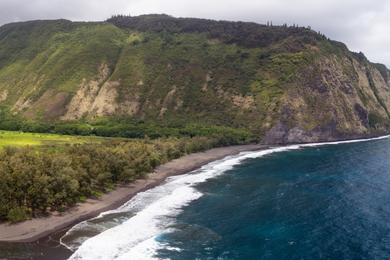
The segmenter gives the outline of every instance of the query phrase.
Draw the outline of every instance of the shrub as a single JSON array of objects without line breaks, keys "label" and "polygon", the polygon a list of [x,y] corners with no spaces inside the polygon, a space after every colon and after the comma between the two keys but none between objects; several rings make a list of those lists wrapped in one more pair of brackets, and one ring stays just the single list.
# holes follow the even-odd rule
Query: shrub
[{"label": "shrub", "polygon": [[147,139],[139,140],[112,140],[101,143],[77,144],[48,149],[44,147],[6,148],[0,151],[0,220],[7,220],[13,222],[17,222],[53,211],[61,211],[88,197],[97,196],[113,188],[115,184],[128,183],[145,176],[157,166],[168,161],[189,153],[202,151],[223,144],[229,144],[240,140],[233,131],[231,135],[216,137],[185,137],[179,138],[173,137],[154,140]]},{"label": "shrub", "polygon": [[15,223],[23,221],[28,219],[32,216],[30,216],[28,208],[23,206],[21,207],[17,207],[10,209],[8,213],[7,218],[11,223]]}]

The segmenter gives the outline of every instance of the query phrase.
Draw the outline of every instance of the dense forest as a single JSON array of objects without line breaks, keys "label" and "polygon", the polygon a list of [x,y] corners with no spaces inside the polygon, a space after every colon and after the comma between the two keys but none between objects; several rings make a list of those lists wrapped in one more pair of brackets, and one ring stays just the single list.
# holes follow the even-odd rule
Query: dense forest
[{"label": "dense forest", "polygon": [[81,202],[90,197],[97,197],[101,194],[114,189],[116,184],[125,184],[144,177],[153,170],[156,166],[189,153],[202,151],[220,145],[220,140],[203,137],[195,137],[191,138],[173,138],[154,140],[145,139],[141,140],[116,141],[112,140],[97,144],[81,144],[57,146],[29,147],[23,148],[7,147],[0,150],[0,221],[7,220],[13,222],[23,221],[32,217],[44,216],[54,211],[63,211],[79,202]]},{"label": "dense forest", "polygon": [[327,37],[313,31],[309,28],[294,26],[287,26],[287,24],[280,26],[274,26],[269,23],[268,25],[260,25],[256,23],[221,21],[209,20],[194,18],[177,18],[167,15],[156,14],[154,15],[128,16],[120,15],[113,16],[106,21],[121,28],[125,28],[137,31],[147,32],[166,33],[205,33],[210,38],[219,39],[228,44],[237,44],[244,47],[251,48],[266,47],[274,43],[290,37],[297,37],[296,42],[301,49],[306,44],[314,44],[318,41]]},{"label": "dense forest", "polygon": [[42,122],[30,120],[26,120],[17,115],[13,115],[7,108],[0,106],[0,129],[3,130],[28,132],[39,133],[54,133],[68,135],[93,136],[133,138],[147,138],[154,139],[172,137],[177,137],[175,138],[200,136],[218,139],[221,145],[226,144],[233,144],[253,142],[258,141],[257,137],[252,133],[246,129],[235,128],[224,126],[192,124],[155,122],[145,122],[141,120],[134,120],[127,118],[102,118],[91,122],[85,121],[68,121]]}]

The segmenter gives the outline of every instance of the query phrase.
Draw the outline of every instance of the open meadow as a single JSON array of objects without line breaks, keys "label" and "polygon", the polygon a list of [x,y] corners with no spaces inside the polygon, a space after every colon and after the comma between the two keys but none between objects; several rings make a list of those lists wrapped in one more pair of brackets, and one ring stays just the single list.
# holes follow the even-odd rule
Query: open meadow
[{"label": "open meadow", "polygon": [[75,144],[82,144],[90,142],[99,142],[102,138],[94,137],[86,137],[63,135],[54,134],[38,133],[28,133],[12,131],[0,131],[0,149],[7,146],[15,146],[19,147],[26,146],[56,145]]}]

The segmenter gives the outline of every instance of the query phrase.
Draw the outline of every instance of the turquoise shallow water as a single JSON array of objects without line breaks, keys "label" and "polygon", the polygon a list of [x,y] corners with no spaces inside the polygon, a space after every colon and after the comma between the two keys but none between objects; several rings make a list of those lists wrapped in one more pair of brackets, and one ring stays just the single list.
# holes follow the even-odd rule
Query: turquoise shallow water
[{"label": "turquoise shallow water", "polygon": [[194,186],[203,196],[184,207],[166,232],[162,232],[155,238],[162,246],[157,251],[156,258],[185,259],[390,259],[390,139],[384,139],[375,141],[314,147],[270,154],[260,158],[246,160],[232,169],[217,177]]}]

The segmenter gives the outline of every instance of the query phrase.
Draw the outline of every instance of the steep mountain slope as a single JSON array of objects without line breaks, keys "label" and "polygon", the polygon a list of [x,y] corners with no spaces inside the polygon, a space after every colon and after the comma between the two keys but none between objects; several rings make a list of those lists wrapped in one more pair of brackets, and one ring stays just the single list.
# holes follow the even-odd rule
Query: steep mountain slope
[{"label": "steep mountain slope", "polygon": [[371,63],[361,54],[352,53],[342,44],[331,40],[306,28],[279,26],[267,26],[250,23],[220,22],[208,20],[178,18],[162,15],[147,15],[135,17],[114,17],[105,22],[97,23],[76,23],[64,20],[50,21],[38,21],[10,24],[0,27],[0,104],[11,112],[27,119],[42,122],[75,121],[91,122],[100,118],[114,118],[121,117],[149,122],[169,124],[190,124],[217,125],[248,129],[265,143],[287,143],[320,141],[376,135],[388,132],[390,125],[390,91],[389,72],[385,66]]}]

